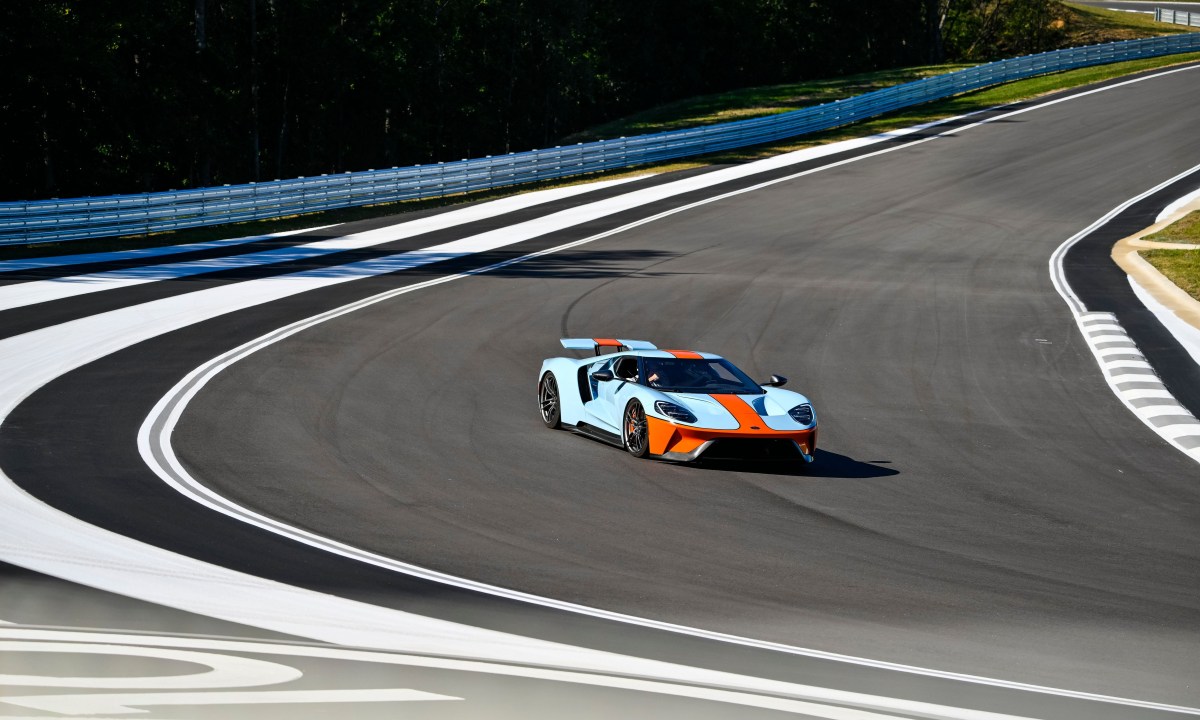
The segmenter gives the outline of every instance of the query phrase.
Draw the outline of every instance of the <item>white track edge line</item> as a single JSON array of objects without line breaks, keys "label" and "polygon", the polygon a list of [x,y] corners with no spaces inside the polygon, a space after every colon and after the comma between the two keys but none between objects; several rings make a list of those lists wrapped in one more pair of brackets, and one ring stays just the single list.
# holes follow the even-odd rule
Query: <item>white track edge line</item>
[{"label": "white track edge line", "polygon": [[[1088,311],[1066,280],[1063,262],[1068,251],[1076,244],[1134,204],[1200,171],[1199,163],[1119,205],[1062,243],[1050,257],[1049,268],[1052,284],[1070,310],[1078,328],[1111,390],[1128,410],[1153,432],[1188,457],[1200,464],[1200,448],[1187,448],[1178,441],[1182,435],[1168,431],[1178,425],[1160,427],[1154,424],[1148,416],[1133,405],[1132,400],[1143,397],[1117,387],[1119,383],[1134,381],[1162,382],[1152,368],[1150,375],[1121,371],[1131,366],[1119,361],[1110,363],[1104,359],[1115,349],[1098,347],[1101,343],[1118,342],[1128,343],[1129,348],[1120,348],[1123,354],[1135,354],[1145,359],[1144,355],[1130,338],[1112,313]],[[1093,337],[1089,334],[1097,327],[1106,329],[1121,328],[1121,334],[1109,332]],[[1175,399],[1164,386],[1162,397]],[[1191,413],[1181,405],[1182,412],[1191,418]],[[1144,299],[1139,297],[1140,302],[1145,303]]]},{"label": "white track edge line", "polygon": [[[224,354],[195,369],[160,400],[139,430],[138,447],[147,465],[167,483],[195,501],[243,521],[257,525],[252,516],[266,522],[262,529],[284,534],[306,544],[382,567],[404,567],[400,572],[490,594],[622,622],[741,645],[878,668],[1039,693],[1188,714],[1200,715],[1200,709],[1049,687],[887,662],[735,636],[605,611],[523,593],[439,573],[371,553],[270,520],[216,495],[188,475],[174,456],[169,435],[187,403],[209,379],[228,366],[254,352],[317,324],[402,294],[491,271],[586,244],[692,208],[852,162],[911,147],[950,134],[1037,109],[1122,86],[1200,67],[1191,66],[1157,73],[1016,110],[903,145],[858,156],[692,203],[586,238],[471,271],[399,288],[303,320],[268,334]],[[1199,165],[1123,204],[1058,247],[1051,259],[1051,275],[1057,290],[1073,311],[1082,304],[1066,284],[1058,285],[1054,262],[1074,244],[1128,206],[1199,169]],[[156,448],[182,477],[173,478],[155,456]],[[151,439],[153,426],[158,424],[164,411],[169,412],[157,435],[157,446]],[[201,498],[206,495],[220,498],[216,506]]]},{"label": "white track edge line", "polygon": [[[913,716],[938,720],[1033,720],[1006,714],[975,710],[776,681],[754,687],[714,684],[699,684],[681,679],[656,678],[624,674],[406,652],[386,652],[369,649],[288,644],[259,640],[157,635],[131,635],[121,631],[81,632],[73,629],[17,628],[0,628],[0,637],[60,645],[66,653],[75,644],[185,649],[189,651],[232,652],[301,658],[326,659],[451,670],[607,687],[764,708],[832,720],[903,720]],[[890,713],[904,713],[904,719]]]},{"label": "white track edge line", "polygon": [[1196,715],[1200,715],[1200,709],[1049,687],[882,661],[747,638],[617,613],[511,590],[449,575],[362,550],[279,522],[232,503],[195,480],[181,465],[170,443],[170,436],[189,400],[220,371],[257,351],[323,322],[399,295],[494,270],[592,241],[585,239],[466,273],[440,278],[397,289],[314,317],[277,330],[217,357],[192,372],[159,401],[139,430],[138,448],[149,467],[166,483],[191,500],[236,519],[322,550],[386,569],[469,590],[594,617],[728,643],[857,665],[945,679],[1094,701]]},{"label": "white track edge line", "polygon": [[333,227],[334,223],[287,231],[209,241],[124,250],[89,253],[80,253],[0,261],[0,273],[15,272],[26,270],[69,267],[73,265],[112,262],[127,260],[150,259],[210,249],[232,248],[253,242],[285,237]]}]

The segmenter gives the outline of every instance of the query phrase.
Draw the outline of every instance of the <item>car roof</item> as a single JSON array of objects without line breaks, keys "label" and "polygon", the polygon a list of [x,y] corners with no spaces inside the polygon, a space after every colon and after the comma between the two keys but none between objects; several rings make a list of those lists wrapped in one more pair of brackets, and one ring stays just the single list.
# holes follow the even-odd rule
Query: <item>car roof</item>
[{"label": "car roof", "polygon": [[711,353],[686,350],[656,350],[652,351],[632,351],[613,354],[629,355],[647,358],[658,358],[697,359],[704,359],[709,360],[718,359],[722,359],[721,356]]}]

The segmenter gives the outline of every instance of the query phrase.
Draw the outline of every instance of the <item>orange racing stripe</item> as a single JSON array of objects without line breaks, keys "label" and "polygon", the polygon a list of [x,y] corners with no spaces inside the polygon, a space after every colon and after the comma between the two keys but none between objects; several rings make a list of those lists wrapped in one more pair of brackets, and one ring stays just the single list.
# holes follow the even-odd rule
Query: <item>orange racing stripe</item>
[{"label": "orange racing stripe", "polygon": [[731,413],[740,426],[736,429],[715,429],[678,424],[648,416],[650,453],[658,457],[666,453],[691,453],[707,441],[741,437],[772,438],[793,440],[800,445],[803,452],[810,454],[815,451],[817,439],[817,428],[801,430],[772,430],[748,402],[735,394],[709,394],[710,397]]},{"label": "orange racing stripe", "polygon": [[593,338],[593,340],[597,346],[604,347],[621,347],[622,345],[619,340],[608,338]]},{"label": "orange racing stripe", "polygon": [[693,351],[675,350],[665,350],[676,358],[683,359],[703,359],[701,355]]},{"label": "orange racing stripe", "polygon": [[768,430],[764,421],[748,402],[736,395],[730,394],[711,394],[710,396],[725,408],[735,419],[739,424],[739,430]]}]

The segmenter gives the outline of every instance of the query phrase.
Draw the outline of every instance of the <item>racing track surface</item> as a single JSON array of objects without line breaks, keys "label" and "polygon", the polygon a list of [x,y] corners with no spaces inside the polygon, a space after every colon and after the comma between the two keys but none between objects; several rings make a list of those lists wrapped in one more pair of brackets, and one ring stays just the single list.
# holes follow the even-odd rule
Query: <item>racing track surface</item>
[{"label": "racing track surface", "polygon": [[[757,639],[1042,685],[1184,705],[1200,705],[1200,468],[1144,427],[1110,392],[1049,276],[1046,260],[1062,241],[1118,204],[1200,162],[1198,71],[1191,70],[1050,106],[679,213],[579,248],[408,294],[335,319],[263,349],[220,374],[193,400],[175,434],[175,447],[191,473],[221,494],[290,524],[378,553],[462,577],[599,608]],[[634,460],[612,447],[542,428],[533,403],[537,366],[565,336],[626,337],[722,353],[757,377],[779,372],[815,401],[821,423],[819,464],[805,472],[743,464],[690,467]],[[229,346],[337,303],[320,292],[193,326],[87,366],[38,393],[0,453],[15,479],[54,503],[72,505],[38,470],[85,462],[136,474],[136,452],[103,448],[105,438],[134,434],[150,405],[183,374]],[[290,568],[287,552],[254,532],[213,534],[194,552],[219,557],[258,555],[262,567],[321,586],[325,559]],[[467,621],[481,603],[456,590],[414,590],[398,579],[393,586],[357,588],[361,596]],[[111,411],[112,428],[94,429],[48,461],[27,448],[50,417],[71,433],[79,408]],[[115,515],[110,507],[105,524],[160,539],[183,530]],[[520,611],[479,609],[481,622],[520,628]],[[424,271],[385,276],[376,285],[392,288],[437,273]],[[122,407],[138,372],[155,390]],[[541,248],[591,234],[583,227],[540,240]],[[140,479],[132,497],[157,492]],[[578,636],[602,645],[586,627]]]},{"label": "racing track surface", "polygon": [[[219,491],[328,536],[452,574],[626,613],[798,645],[1107,693],[1195,700],[1200,653],[1200,473],[1194,462],[1164,446],[1112,397],[1047,275],[1047,259],[1058,243],[1115,205],[1200,160],[1194,125],[1200,90],[1194,74],[1185,73],[1025,115],[683,213],[562,256],[435,288],[325,324],[253,356],[220,376],[191,407],[175,442],[186,462]],[[813,398],[821,418],[822,465],[809,476],[717,472],[635,461],[601,444],[540,428],[532,393],[540,358],[561,353],[557,337],[642,337],[658,344],[722,352],[758,378],[777,371]]]}]

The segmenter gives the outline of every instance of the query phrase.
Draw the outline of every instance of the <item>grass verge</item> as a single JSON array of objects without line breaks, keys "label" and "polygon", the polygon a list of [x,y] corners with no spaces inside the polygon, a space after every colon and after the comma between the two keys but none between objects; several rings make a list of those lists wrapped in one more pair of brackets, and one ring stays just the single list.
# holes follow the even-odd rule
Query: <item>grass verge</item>
[{"label": "grass verge", "polygon": [[[1151,249],[1139,251],[1140,255],[1149,262],[1165,276],[1195,299],[1200,300],[1200,250],[1182,248],[1180,249]],[[1200,244],[1200,210],[1192,212],[1158,232],[1141,238],[1150,241]]]},{"label": "grass verge", "polygon": [[[0,246],[0,260],[171,245],[264,234],[398,214],[509,196],[528,191],[641,174],[648,171],[665,172],[718,164],[742,163],[800,149],[925,123],[1139,72],[1200,60],[1200,52],[1139,60],[1068,71],[1019,81],[917,106],[825,132],[802,136],[792,140],[687,159],[545,182],[446,197],[330,211],[299,216],[139,236],[17,246]],[[816,103],[834,99],[836,93],[860,94],[868,84],[874,89],[901,82],[963,67],[955,66],[927,66],[844,77],[836,80],[793,84],[739,91],[673,104],[686,119],[674,118],[661,107],[633,117],[648,132],[693,122],[697,119],[734,111],[722,102],[753,101],[764,115],[795,109],[779,103],[806,101],[798,99],[805,89],[813,98],[825,93]]]},{"label": "grass verge", "polygon": [[829,79],[748,88],[686,99],[660,106],[597,126],[564,138],[563,144],[666,131],[773,115],[843,99],[885,88],[970,67],[970,64],[944,64],[871,72]]},{"label": "grass verge", "polygon": [[1166,277],[1196,300],[1200,301],[1200,250],[1188,249],[1152,249],[1140,251],[1140,255],[1149,262]]},{"label": "grass verge", "polygon": [[[1061,3],[1054,25],[1063,29],[1063,47],[1085,45],[1180,33],[1194,31],[1185,26],[1156,22],[1151,15],[1114,10],[1069,3]],[[1149,4],[1146,8],[1152,10],[1155,5]]]},{"label": "grass verge", "polygon": [[1140,238],[1144,240],[1163,242],[1188,243],[1200,244],[1200,210],[1191,212],[1159,232]]}]

